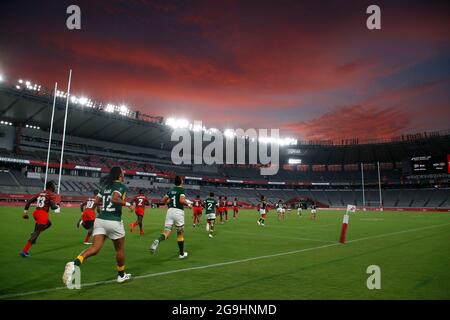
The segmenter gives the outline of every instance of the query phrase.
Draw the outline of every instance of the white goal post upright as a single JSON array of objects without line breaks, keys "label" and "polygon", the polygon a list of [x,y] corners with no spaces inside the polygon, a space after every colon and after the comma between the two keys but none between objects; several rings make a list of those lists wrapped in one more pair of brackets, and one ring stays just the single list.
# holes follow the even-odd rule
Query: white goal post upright
[{"label": "white goal post upright", "polygon": [[66,129],[67,119],[68,107],[70,95],[70,90],[72,73],[72,69],[70,69],[69,73],[68,88],[67,93],[66,104],[64,122],[63,132],[62,143],[60,158],[58,182],[57,194],[60,194],[61,181],[62,169],[64,150],[65,141]]},{"label": "white goal post upright", "polygon": [[365,196],[364,179],[364,167],[362,162],[361,165],[361,172],[362,188],[362,194],[363,206],[363,210],[365,210],[366,206],[365,200]]},{"label": "white goal post upright", "polygon": [[380,166],[379,162],[377,162],[378,170],[378,175],[379,191],[379,204],[380,210],[383,210],[382,193],[381,186]]},{"label": "white goal post upright", "polygon": [[47,183],[48,176],[49,158],[51,149],[52,137],[53,127],[55,108],[56,104],[57,88],[57,82],[55,82],[55,88],[53,93],[54,95],[52,113],[51,118],[50,129],[48,147],[47,154],[46,167],[45,171],[44,188],[44,190]]}]

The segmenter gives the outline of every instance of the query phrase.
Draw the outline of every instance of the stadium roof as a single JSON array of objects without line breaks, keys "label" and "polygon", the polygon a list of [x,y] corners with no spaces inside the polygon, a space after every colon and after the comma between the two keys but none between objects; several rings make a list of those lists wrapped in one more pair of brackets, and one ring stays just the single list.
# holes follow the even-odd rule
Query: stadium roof
[{"label": "stadium roof", "polygon": [[[125,117],[118,114],[105,112],[105,111],[69,104],[66,134],[71,135],[99,140],[112,141],[124,144],[131,144],[145,147],[160,148],[162,140],[169,143],[170,139],[171,129],[162,124],[162,117],[160,121],[155,117],[153,122],[135,118]],[[10,121],[17,125],[17,124],[37,126],[47,131],[50,127],[52,108],[52,100],[45,96],[40,96],[33,94],[4,87],[0,87],[0,119]],[[54,131],[62,133],[64,122],[65,99],[57,100],[54,118]]]}]

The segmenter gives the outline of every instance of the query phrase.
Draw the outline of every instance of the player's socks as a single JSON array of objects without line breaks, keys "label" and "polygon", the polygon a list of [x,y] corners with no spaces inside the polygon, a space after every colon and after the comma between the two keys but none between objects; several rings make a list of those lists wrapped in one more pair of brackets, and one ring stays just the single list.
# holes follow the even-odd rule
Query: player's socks
[{"label": "player's socks", "polygon": [[160,234],[160,236],[156,239],[160,242],[166,240],[166,239],[164,234]]},{"label": "player's socks", "polygon": [[84,257],[80,255],[73,261],[75,265],[75,266],[79,266],[83,263],[84,259]]},{"label": "player's socks", "polygon": [[184,254],[184,240],[182,241],[178,241],[179,252],[180,256],[183,256]]},{"label": "player's socks", "polygon": [[28,251],[31,247],[32,245],[30,241],[27,241],[27,242],[22,251],[22,252],[27,253],[28,253]]},{"label": "player's socks", "polygon": [[183,235],[179,235],[178,234],[177,239],[179,250],[180,257],[181,256],[185,255],[184,254],[184,239]]},{"label": "player's socks", "polygon": [[123,277],[125,272],[125,266],[117,266],[118,275],[121,277]]}]

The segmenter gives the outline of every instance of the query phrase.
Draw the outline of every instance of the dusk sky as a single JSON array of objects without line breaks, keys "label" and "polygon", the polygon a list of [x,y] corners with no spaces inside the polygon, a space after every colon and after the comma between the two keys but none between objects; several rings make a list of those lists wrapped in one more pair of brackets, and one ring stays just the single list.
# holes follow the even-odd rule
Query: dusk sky
[{"label": "dusk sky", "polygon": [[[207,127],[228,128],[280,128],[282,133],[301,139],[386,138],[405,133],[450,129],[450,10],[446,2],[417,1],[186,1],[108,0],[102,4],[97,1],[1,1],[0,6],[0,73],[9,81],[25,78],[51,88],[56,80],[66,88],[69,67],[73,69],[73,94],[118,104],[125,103],[133,109],[148,114],[202,120]],[[82,13],[81,30],[66,29],[66,7],[71,4],[79,5]],[[381,6],[381,30],[367,30],[366,25],[366,9],[371,3]]]}]

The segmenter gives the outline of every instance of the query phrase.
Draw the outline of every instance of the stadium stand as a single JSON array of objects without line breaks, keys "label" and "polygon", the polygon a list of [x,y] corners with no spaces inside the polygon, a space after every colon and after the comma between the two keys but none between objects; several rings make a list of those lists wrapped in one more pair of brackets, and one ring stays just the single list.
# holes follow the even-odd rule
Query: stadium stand
[{"label": "stadium stand", "polygon": [[[88,195],[95,189],[99,189],[99,177],[114,166],[121,166],[126,172],[130,197],[143,188],[153,199],[159,199],[168,189],[175,174],[185,176],[186,191],[190,197],[200,194],[203,198],[211,191],[218,195],[224,195],[231,199],[237,196],[242,203],[256,204],[261,194],[266,195],[272,204],[280,199],[293,204],[303,199],[327,207],[343,207],[348,204],[363,206],[361,174],[361,163],[364,164],[365,206],[380,207],[377,163],[379,163],[383,203],[383,207],[416,208],[450,208],[450,178],[448,173],[413,175],[408,166],[408,159],[421,156],[447,156],[450,152],[450,132],[430,133],[403,136],[384,141],[363,142],[353,139],[339,143],[322,141],[300,141],[294,146],[286,146],[280,149],[281,168],[274,176],[262,176],[258,165],[217,165],[209,166],[185,164],[175,166],[171,159],[171,151],[174,144],[170,138],[172,129],[162,123],[162,118],[157,121],[134,117],[132,113],[125,117],[104,112],[99,109],[70,105],[70,114],[67,130],[61,186],[61,195],[81,197]],[[12,122],[12,126],[0,126],[0,192],[3,198],[16,194],[32,194],[42,189],[47,152],[51,110],[51,101],[47,95],[34,96],[0,85],[0,113],[2,118]],[[49,179],[56,181],[62,141],[62,122],[55,123],[49,169]],[[287,163],[292,153],[302,160],[300,165],[292,165]],[[54,118],[62,120],[64,107],[61,100]],[[38,124],[40,129],[25,127],[28,123]]]}]

